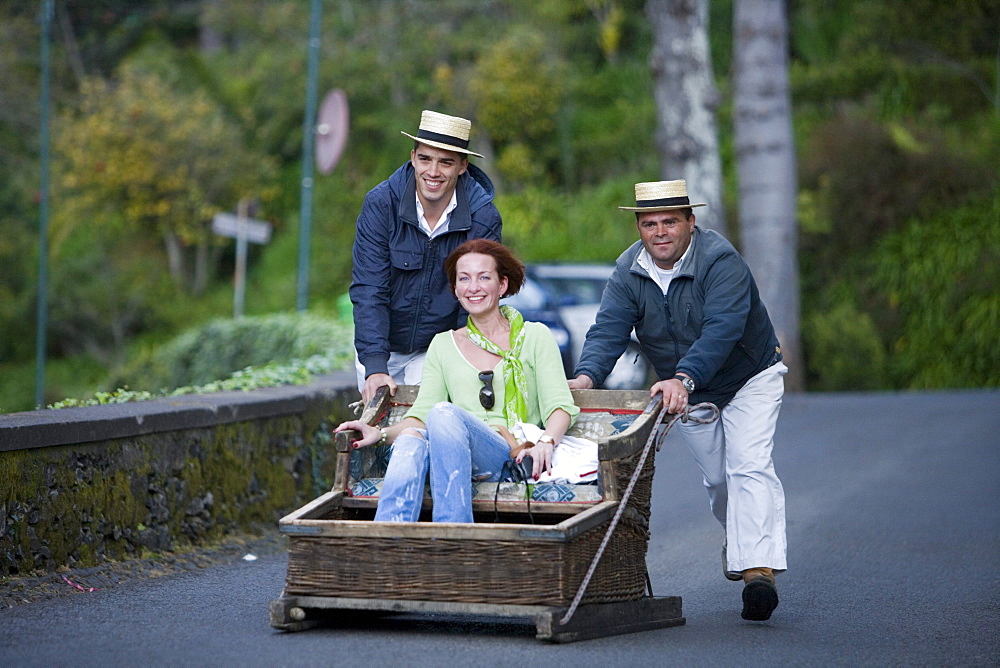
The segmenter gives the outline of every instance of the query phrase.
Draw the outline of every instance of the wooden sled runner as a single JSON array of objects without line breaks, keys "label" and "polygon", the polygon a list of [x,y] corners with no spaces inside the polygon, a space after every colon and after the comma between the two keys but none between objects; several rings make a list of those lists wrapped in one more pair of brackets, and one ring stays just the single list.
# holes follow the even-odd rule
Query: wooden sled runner
[{"label": "wooden sled runner", "polygon": [[[680,597],[652,597],[646,567],[655,448],[650,450],[623,509],[620,503],[662,415],[660,395],[651,401],[646,391],[585,390],[572,392],[581,412],[570,433],[599,442],[599,475],[596,483],[576,485],[499,483],[473,483],[474,524],[430,522],[431,498],[426,494],[419,523],[373,522],[389,448],[351,449],[348,433],[336,435],[337,462],[332,490],[281,519],[278,526],[290,539],[286,584],[280,597],[270,602],[270,624],[276,629],[296,631],[336,621],[337,614],[445,613],[533,619],[538,640],[566,642],[685,624]],[[401,386],[391,399],[383,388],[360,417],[368,423],[384,425],[398,422],[416,397],[417,387]],[[524,577],[524,563],[531,563],[531,577]],[[602,557],[592,565],[602,546]]]}]

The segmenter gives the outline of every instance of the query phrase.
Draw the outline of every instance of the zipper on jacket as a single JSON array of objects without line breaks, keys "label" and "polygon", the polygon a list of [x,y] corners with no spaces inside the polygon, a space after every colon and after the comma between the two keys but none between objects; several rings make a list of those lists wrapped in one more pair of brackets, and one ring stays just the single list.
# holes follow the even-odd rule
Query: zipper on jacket
[{"label": "zipper on jacket", "polygon": [[433,254],[434,245],[434,239],[430,238],[424,252],[423,260],[424,276],[420,284],[420,290],[416,303],[417,311],[414,315],[412,322],[410,338],[408,348],[411,353],[415,348],[419,325],[419,314],[424,302],[425,296],[429,291],[429,283],[431,279],[431,272],[427,270],[431,258]]},{"label": "zipper on jacket", "polygon": [[674,320],[668,299],[665,294],[664,299],[664,304],[667,317],[667,325],[673,343],[675,359],[675,368],[677,363],[679,363],[681,357],[677,338],[673,326]]}]

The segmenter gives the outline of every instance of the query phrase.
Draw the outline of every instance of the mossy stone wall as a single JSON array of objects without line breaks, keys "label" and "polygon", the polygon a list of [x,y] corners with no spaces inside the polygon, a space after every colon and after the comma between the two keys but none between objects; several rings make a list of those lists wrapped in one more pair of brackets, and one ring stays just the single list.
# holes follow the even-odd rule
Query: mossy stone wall
[{"label": "mossy stone wall", "polygon": [[[103,406],[65,411],[69,423],[58,424],[59,441],[74,432],[72,422],[81,421],[79,432],[91,435],[107,430],[109,437],[81,442],[50,443],[55,411],[37,411],[0,417],[0,575],[21,575],[65,566],[84,567],[209,541],[230,533],[275,525],[279,518],[331,487],[334,459],[330,430],[349,415],[348,403],[358,397],[352,378],[329,378],[313,387],[207,396],[188,402],[153,401],[129,406],[127,416]],[[37,435],[43,432],[49,433],[39,446]],[[32,429],[31,418],[36,417],[37,429]]]}]

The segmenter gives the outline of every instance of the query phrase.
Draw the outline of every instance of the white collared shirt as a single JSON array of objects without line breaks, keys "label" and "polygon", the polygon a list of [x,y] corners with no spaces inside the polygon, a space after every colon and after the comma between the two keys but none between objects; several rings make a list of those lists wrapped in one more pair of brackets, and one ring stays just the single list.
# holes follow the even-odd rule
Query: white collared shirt
[{"label": "white collared shirt", "polygon": [[419,196],[415,195],[416,199],[416,209],[419,226],[432,238],[447,232],[450,221],[450,214],[457,206],[457,193],[453,191],[449,204],[441,216],[437,225],[432,230],[425,216],[424,209],[420,200]]},{"label": "white collared shirt", "polygon": [[693,237],[684,253],[674,264],[672,269],[664,269],[660,267],[655,263],[645,247],[640,252],[637,258],[639,265],[645,270],[661,289],[662,293],[666,295],[671,281],[682,266],[691,250],[694,242]]}]

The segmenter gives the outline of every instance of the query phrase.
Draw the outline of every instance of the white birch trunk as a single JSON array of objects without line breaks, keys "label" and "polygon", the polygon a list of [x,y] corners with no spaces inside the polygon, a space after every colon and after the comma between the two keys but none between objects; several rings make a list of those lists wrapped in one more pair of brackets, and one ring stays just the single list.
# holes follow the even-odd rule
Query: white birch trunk
[{"label": "white birch trunk", "polygon": [[685,179],[691,201],[704,202],[709,206],[696,210],[698,226],[727,234],[722,195],[722,173],[717,131],[716,112],[719,102],[719,94],[714,81],[707,31],[708,19],[708,0],[647,0],[646,11],[654,36],[651,63],[654,80],[654,94],[658,115],[657,141],[660,157],[662,180]]},{"label": "white birch trunk", "polygon": [[788,67],[788,29],[785,2],[781,0],[735,0],[733,64],[735,154],[739,188],[739,220],[741,251],[755,278],[781,343],[786,364],[790,369],[785,385],[791,390],[804,390],[804,375],[801,360],[799,325],[800,310],[797,253],[798,242],[796,212],[797,190],[796,162],[792,130]]},{"label": "white birch trunk", "polygon": [[172,231],[167,231],[163,233],[168,261],[169,274],[176,284],[183,287],[185,279],[183,249],[180,240]]}]

